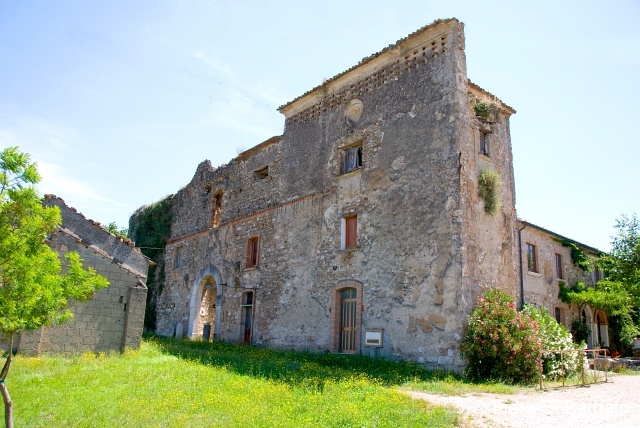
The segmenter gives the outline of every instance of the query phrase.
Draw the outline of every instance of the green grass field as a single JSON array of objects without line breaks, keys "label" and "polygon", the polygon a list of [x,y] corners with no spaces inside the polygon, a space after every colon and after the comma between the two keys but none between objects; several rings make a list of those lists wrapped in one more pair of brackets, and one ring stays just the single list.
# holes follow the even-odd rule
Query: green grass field
[{"label": "green grass field", "polygon": [[425,370],[418,365],[357,356],[270,350],[238,345],[149,337],[144,340],[140,350],[104,355],[89,354],[73,357],[48,356],[39,358],[17,357],[6,381],[14,402],[14,420],[17,427],[206,427],[214,426],[287,427],[321,426],[326,427],[448,427],[457,424],[456,411],[409,399],[401,390],[411,389],[452,394],[475,391],[510,392],[510,388],[500,384],[476,385],[466,383],[451,373]]}]

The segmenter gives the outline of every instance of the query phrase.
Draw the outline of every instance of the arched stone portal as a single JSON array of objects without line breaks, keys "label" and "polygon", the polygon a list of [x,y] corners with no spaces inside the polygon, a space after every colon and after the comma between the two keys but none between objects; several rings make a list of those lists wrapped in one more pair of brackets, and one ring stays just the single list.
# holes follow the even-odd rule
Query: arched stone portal
[{"label": "arched stone portal", "polygon": [[213,338],[218,340],[220,331],[220,320],[223,288],[221,275],[214,266],[210,265],[201,270],[198,274],[194,283],[190,300],[190,307],[188,337],[194,339],[202,337],[203,327],[206,322],[213,324]]}]

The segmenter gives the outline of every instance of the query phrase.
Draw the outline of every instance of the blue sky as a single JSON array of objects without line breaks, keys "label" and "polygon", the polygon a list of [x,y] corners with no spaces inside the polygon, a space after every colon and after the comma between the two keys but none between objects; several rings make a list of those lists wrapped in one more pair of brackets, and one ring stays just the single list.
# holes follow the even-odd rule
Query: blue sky
[{"label": "blue sky", "polygon": [[125,226],[133,210],[177,191],[189,182],[201,160],[210,159],[213,165],[225,164],[241,151],[283,132],[284,120],[276,108],[435,19],[455,17],[465,23],[468,78],[518,110],[511,123],[518,215],[528,221],[597,248],[608,250],[615,218],[640,211],[640,149],[635,124],[639,120],[640,2],[636,1],[394,1],[218,1],[140,0],[134,1],[0,0],[0,147],[17,145],[38,162],[43,178],[40,193],[54,193],[93,220]]}]

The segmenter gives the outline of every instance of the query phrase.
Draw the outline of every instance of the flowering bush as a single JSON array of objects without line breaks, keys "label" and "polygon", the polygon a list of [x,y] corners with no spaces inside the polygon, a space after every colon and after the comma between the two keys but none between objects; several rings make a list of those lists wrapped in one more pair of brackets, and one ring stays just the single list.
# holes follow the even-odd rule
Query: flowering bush
[{"label": "flowering bush", "polygon": [[528,315],[537,322],[539,329],[539,336],[542,341],[543,349],[548,352],[543,352],[542,356],[543,370],[543,377],[553,379],[562,376],[563,372],[567,376],[577,372],[580,367],[582,359],[582,354],[578,352],[568,352],[561,354],[557,352],[549,352],[549,350],[579,350],[584,346],[574,343],[570,332],[553,318],[545,307],[536,307],[532,305],[525,305],[523,312]]},{"label": "flowering bush", "polygon": [[468,325],[461,346],[461,351],[468,364],[466,373],[471,379],[478,380],[492,379],[515,383],[531,383],[537,380],[539,375],[537,362],[542,348],[542,343],[538,335],[538,325],[531,317],[515,309],[513,298],[501,290],[493,289],[486,291],[476,304],[468,321]]}]

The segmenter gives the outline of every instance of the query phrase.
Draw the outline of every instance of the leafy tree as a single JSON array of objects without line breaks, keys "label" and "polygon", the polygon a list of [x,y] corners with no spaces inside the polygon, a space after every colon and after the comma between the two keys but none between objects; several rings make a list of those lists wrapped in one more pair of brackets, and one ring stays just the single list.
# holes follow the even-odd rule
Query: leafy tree
[{"label": "leafy tree", "polygon": [[128,238],[129,230],[126,228],[119,228],[115,222],[111,222],[106,226],[106,230],[117,237],[122,238]]},{"label": "leafy tree", "polygon": [[605,270],[606,278],[610,281],[620,283],[629,293],[635,307],[640,306],[640,222],[635,213],[630,217],[623,215],[616,223],[617,234],[612,238],[612,249],[610,253],[602,257],[601,266]]},{"label": "leafy tree", "polygon": [[640,301],[640,222],[635,214],[630,217],[623,215],[621,219],[616,221],[617,234],[613,237],[611,253],[602,255],[596,262],[597,266],[603,269],[606,280],[597,282],[595,288],[587,287],[580,281],[568,289],[561,283],[559,296],[562,301],[579,305],[588,305],[594,308],[607,311],[610,318],[616,322],[611,326],[615,328],[614,335],[619,342],[621,347],[628,350],[633,339],[640,331],[640,317],[639,313]]},{"label": "leafy tree", "polygon": [[66,255],[65,269],[62,273],[62,264],[56,253],[46,244],[46,237],[62,222],[58,207],[44,207],[34,185],[40,181],[36,164],[32,163],[28,154],[20,152],[18,147],[9,147],[0,152],[0,336],[9,343],[5,363],[0,371],[0,390],[5,406],[5,422],[7,427],[13,427],[12,412],[12,403],[5,381],[11,367],[14,334],[64,322],[74,316],[67,307],[72,300],[83,301],[90,299],[95,291],[108,286],[108,281],[93,270],[83,268],[81,259],[77,253],[71,252]]}]

